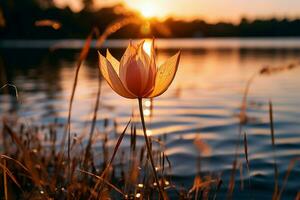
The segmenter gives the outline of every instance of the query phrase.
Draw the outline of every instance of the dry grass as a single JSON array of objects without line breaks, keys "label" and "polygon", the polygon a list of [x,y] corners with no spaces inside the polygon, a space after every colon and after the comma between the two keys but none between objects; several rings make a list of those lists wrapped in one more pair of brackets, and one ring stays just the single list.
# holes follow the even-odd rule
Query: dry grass
[{"label": "dry grass", "polygon": [[[59,141],[55,141],[56,137],[60,130],[63,131],[62,126],[56,123],[41,127],[30,127],[24,128],[24,125],[20,125],[19,130],[15,130],[10,126],[16,122],[5,119],[3,123],[2,137],[7,145],[1,158],[1,163],[0,167],[2,171],[0,175],[5,180],[3,183],[6,199],[94,199],[117,198],[130,199],[136,197],[136,199],[154,199],[158,198],[157,185],[151,167],[149,167],[149,155],[146,154],[146,146],[137,147],[136,142],[136,132],[135,123],[128,122],[122,133],[120,133],[112,148],[104,145],[105,151],[109,153],[109,161],[105,161],[103,155],[100,157],[104,161],[96,163],[99,157],[95,157],[95,152],[91,148],[91,157],[85,158],[85,149],[81,148],[81,144],[77,141],[72,144],[71,163],[71,182],[69,182],[68,166],[68,162],[59,160],[60,155],[59,146]],[[179,187],[173,184],[168,174],[166,174],[171,167],[170,162],[161,148],[153,151],[153,160],[158,172],[158,180],[163,190],[163,198],[168,200],[168,192],[174,191],[181,199],[190,199],[196,191],[202,191],[202,197],[215,194],[211,188],[217,187],[219,179],[213,179],[209,176],[204,177],[203,181],[194,184],[193,188],[184,191],[180,191]],[[121,143],[125,134],[128,134],[128,129],[131,136],[130,152],[127,155],[121,148]],[[41,141],[40,134],[44,134],[45,138]],[[124,162],[124,157],[129,157],[128,162]],[[153,141],[158,142],[163,146],[164,141]],[[104,137],[102,143],[105,144],[107,139]],[[89,165],[85,165],[85,159]],[[106,162],[105,167],[101,164]],[[104,134],[103,129],[100,134]],[[116,175],[118,171],[121,175]]]},{"label": "dry grass", "polygon": [[275,143],[274,129],[273,112],[273,107],[271,101],[269,103],[269,111],[270,125],[271,139],[273,152],[274,162],[274,190],[272,199],[276,199],[278,195],[278,169],[276,160]]},{"label": "dry grass", "polygon": [[276,74],[287,71],[295,69],[300,67],[300,62],[295,62],[297,63],[291,63],[287,65],[279,66],[275,67],[269,66],[265,66],[263,67],[252,75],[248,80],[246,83],[244,91],[240,109],[239,118],[241,124],[245,124],[249,121],[249,117],[247,115],[247,107],[248,95],[250,91],[251,87],[252,84],[257,77],[262,76],[266,76]]},{"label": "dry grass", "polygon": [[12,84],[7,83],[5,84],[1,87],[0,86],[0,90],[5,88],[8,87],[12,87],[14,89],[16,98],[18,100],[19,99],[18,90],[16,86]]},{"label": "dry grass", "polygon": [[[16,123],[4,119],[3,124],[2,137],[6,144],[11,144],[5,146],[4,153],[0,158],[1,191],[4,199],[115,199],[158,199],[158,193],[156,189],[155,178],[149,165],[149,157],[146,153],[146,146],[138,147],[136,144],[136,128],[134,122],[129,121],[121,134],[115,133],[119,136],[114,140],[114,145],[110,147],[106,145],[108,138],[104,136],[102,140],[103,147],[103,151],[107,152],[109,159],[102,155],[98,156],[92,147],[90,157],[85,157],[86,148],[82,148],[79,141],[73,142],[72,147],[71,161],[72,165],[71,169],[72,181],[68,182],[68,163],[64,161],[60,163],[58,159],[60,155],[59,146],[59,141],[55,141],[55,135],[63,130],[60,124],[52,124],[48,126],[38,127],[30,127],[24,128],[23,124],[18,129],[10,127]],[[179,199],[216,199],[223,183],[220,177],[213,178],[210,174],[202,177],[199,172],[195,177],[192,187],[184,189],[178,186],[173,184],[167,172],[171,169],[171,165],[164,152],[164,141],[151,138],[152,142],[158,143],[160,147],[154,151],[152,148],[154,162],[157,169],[159,182],[163,188],[163,198],[168,200],[168,194],[173,193]],[[278,200],[282,196],[292,170],[299,158],[295,158],[291,162],[289,166],[282,185],[277,191],[274,188],[274,199]],[[124,152],[121,146],[125,134],[130,134],[130,151]],[[248,157],[248,152],[247,137],[244,133],[245,162],[249,171],[250,161]],[[197,139],[196,146],[200,144],[199,152],[206,152],[208,147]],[[242,161],[236,162],[236,168],[242,170]],[[99,130],[99,134],[105,135],[105,130]],[[37,136],[41,134],[45,134],[44,140]],[[97,162],[100,158],[101,162]]]},{"label": "dry grass", "polygon": [[[243,126],[249,122],[249,117],[247,114],[248,97],[251,86],[254,81],[258,76],[262,76],[271,75],[286,71],[292,70],[296,68],[300,67],[300,63],[299,62],[293,63],[287,65],[276,67],[267,66],[263,67],[257,72],[256,72],[250,77],[246,83],[244,90],[242,101],[240,108],[239,119],[238,138],[236,144],[235,158],[232,164],[232,170],[228,186],[227,199],[232,199],[232,197],[235,185],[235,178],[238,166],[240,170],[240,174],[242,174],[242,164],[239,164],[239,158],[238,154],[240,146],[241,135],[243,130]],[[278,192],[278,170],[276,162],[275,143],[274,129],[273,116],[272,104],[270,101],[269,106],[270,129],[272,145],[274,156],[274,186],[273,199],[277,199],[279,195]],[[245,132],[244,134],[244,146],[245,156],[248,173],[249,175],[250,171],[248,155],[248,150],[247,137]],[[250,181],[250,175],[249,177],[249,185],[251,188]],[[241,176],[241,181],[243,178]],[[243,183],[241,182],[241,186]]]}]

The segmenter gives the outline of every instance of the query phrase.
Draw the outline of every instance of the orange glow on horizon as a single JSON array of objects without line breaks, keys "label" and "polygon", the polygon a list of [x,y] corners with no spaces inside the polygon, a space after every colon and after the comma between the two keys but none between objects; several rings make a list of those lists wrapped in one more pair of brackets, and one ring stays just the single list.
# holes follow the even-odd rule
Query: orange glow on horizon
[{"label": "orange glow on horizon", "polygon": [[[195,0],[174,0],[170,1],[164,0],[108,0],[104,1],[98,0],[94,0],[94,5],[96,9],[113,6],[119,3],[130,9],[133,9],[141,13],[142,16],[146,18],[152,18],[154,17],[163,20],[169,17],[172,17],[176,19],[192,20],[197,19],[202,19],[210,23],[216,23],[222,21],[236,23],[240,22],[241,17],[248,17],[250,20],[258,18],[269,18],[276,17],[281,18],[285,17],[291,19],[299,18],[300,6],[300,1],[288,0],[284,1],[264,0],[265,1],[258,0],[254,0],[247,2],[243,0],[213,0],[209,1]],[[66,0],[54,0],[54,2],[58,7],[62,8],[69,5],[73,11],[78,12],[84,7],[82,1]]]},{"label": "orange glow on horizon", "polygon": [[138,11],[146,18],[149,18],[156,17],[157,13],[156,15],[157,8],[156,8],[154,3],[148,2],[140,2],[142,3],[138,5],[140,6],[137,6]]}]

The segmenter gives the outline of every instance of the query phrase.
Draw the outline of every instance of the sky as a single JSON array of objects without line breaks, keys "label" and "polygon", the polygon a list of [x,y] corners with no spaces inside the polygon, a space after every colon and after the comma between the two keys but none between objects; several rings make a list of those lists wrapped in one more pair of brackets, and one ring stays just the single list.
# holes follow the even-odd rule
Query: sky
[{"label": "sky", "polygon": [[[162,19],[171,16],[177,18],[190,20],[191,19],[200,18],[210,22],[226,21],[229,22],[239,22],[241,18],[245,16],[251,19],[258,18],[267,18],[274,17],[281,18],[285,17],[292,18],[300,17],[300,0],[95,0],[95,7],[99,8],[102,7],[112,5],[117,3],[121,3],[140,12],[147,17],[156,17]],[[81,0],[54,0],[59,7],[63,7],[69,5],[75,12],[82,8]]]}]

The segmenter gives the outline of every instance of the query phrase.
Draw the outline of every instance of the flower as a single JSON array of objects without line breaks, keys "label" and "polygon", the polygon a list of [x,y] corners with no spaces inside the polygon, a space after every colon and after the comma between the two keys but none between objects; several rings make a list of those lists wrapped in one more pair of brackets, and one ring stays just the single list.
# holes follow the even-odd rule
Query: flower
[{"label": "flower", "polygon": [[178,66],[180,58],[180,51],[171,57],[163,64],[160,67],[156,68],[154,45],[154,40],[152,40],[151,54],[150,56],[144,51],[143,47],[144,41],[137,45],[133,45],[131,41],[120,61],[113,57],[109,51],[106,52],[106,58],[99,53],[99,65],[102,75],[113,90],[120,95],[126,98],[134,99],[137,98],[149,98],[156,97],[164,93],[168,88],[174,79]]}]

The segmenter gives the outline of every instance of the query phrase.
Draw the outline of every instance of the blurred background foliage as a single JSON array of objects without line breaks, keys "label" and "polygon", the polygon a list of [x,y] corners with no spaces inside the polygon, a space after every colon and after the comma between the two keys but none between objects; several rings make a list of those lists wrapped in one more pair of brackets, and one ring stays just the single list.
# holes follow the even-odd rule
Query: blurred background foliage
[{"label": "blurred background foliage", "polygon": [[[240,23],[236,24],[221,22],[213,24],[204,21],[200,19],[190,21],[171,18],[168,18],[163,21],[155,18],[147,19],[143,18],[141,14],[136,11],[131,10],[122,4],[117,4],[111,7],[104,7],[100,9],[93,9],[93,0],[82,0],[84,5],[83,9],[78,12],[73,12],[69,7],[61,8],[56,7],[52,0],[2,0],[0,3],[0,39],[47,39],[70,38],[85,38],[92,28],[96,27],[102,32],[111,22],[127,17],[137,17],[137,19],[141,19],[146,23],[142,27],[137,24],[130,25],[124,28],[112,36],[116,38],[142,38],[152,36],[160,38],[168,37],[179,38],[218,37],[273,37],[300,36],[300,19],[275,19],[277,18],[249,20],[246,18],[242,18]],[[50,26],[41,26],[52,22],[57,23]],[[165,34],[165,26],[169,34]],[[41,24],[39,20],[43,20]]]}]

